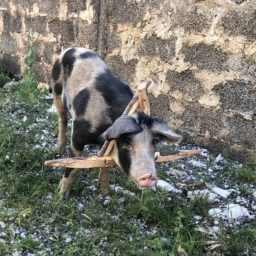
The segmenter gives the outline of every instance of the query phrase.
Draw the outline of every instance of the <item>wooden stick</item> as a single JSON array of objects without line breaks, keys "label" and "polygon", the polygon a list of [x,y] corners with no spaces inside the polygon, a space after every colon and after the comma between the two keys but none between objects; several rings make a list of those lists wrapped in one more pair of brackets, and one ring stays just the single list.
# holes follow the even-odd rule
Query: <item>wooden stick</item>
[{"label": "wooden stick", "polygon": [[172,161],[184,158],[193,157],[191,156],[196,156],[200,155],[200,151],[198,150],[181,150],[177,153],[172,155],[161,156],[159,152],[156,152],[155,155],[155,161],[160,163],[161,162],[165,162]]},{"label": "wooden stick", "polygon": [[150,106],[147,94],[147,89],[143,88],[142,90],[139,90],[139,104],[141,111],[148,115],[150,115]]},{"label": "wooden stick", "polygon": [[[47,166],[63,167],[72,168],[87,168],[106,167],[110,167],[114,165],[115,165],[115,163],[113,159],[109,156],[101,156],[103,157],[91,156],[93,157],[80,158],[78,157],[62,159],[50,160],[46,161],[45,164]],[[164,162],[172,161],[184,158],[200,155],[200,151],[198,150],[182,150],[177,153],[172,155],[161,156],[159,152],[155,152],[155,161],[159,163]]]},{"label": "wooden stick", "polygon": [[89,168],[106,167],[110,167],[114,165],[116,165],[115,164],[114,160],[110,157],[109,156],[103,157],[91,156],[93,157],[80,157],[68,158],[51,160],[45,161],[44,165],[45,164],[47,166],[62,167],[73,168]]}]

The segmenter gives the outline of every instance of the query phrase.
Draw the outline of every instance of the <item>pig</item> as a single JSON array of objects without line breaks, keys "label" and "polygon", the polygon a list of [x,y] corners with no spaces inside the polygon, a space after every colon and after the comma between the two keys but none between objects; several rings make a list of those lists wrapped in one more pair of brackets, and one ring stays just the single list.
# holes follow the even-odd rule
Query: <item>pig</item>
[{"label": "pig", "polygon": [[[106,140],[116,140],[111,156],[119,167],[133,180],[138,187],[142,188],[155,186],[157,179],[154,157],[155,149],[154,138],[161,137],[172,143],[179,143],[182,137],[170,129],[167,124],[156,117],[147,115],[139,111],[130,116],[122,115],[122,113],[133,96],[132,91],[128,85],[114,76],[105,63],[94,51],[80,47],[73,47],[65,50],[58,57],[52,68],[52,78],[53,82],[51,88],[53,95],[54,104],[57,110],[58,116],[58,131],[57,147],[60,153],[64,152],[68,118],[70,115],[72,121],[71,140],[71,149],[73,156],[81,156],[85,145],[90,144],[96,144],[100,145]],[[59,194],[69,196],[71,186],[78,173],[78,169],[66,169],[64,176],[60,182],[59,187]],[[106,188],[104,193],[107,194]]]}]

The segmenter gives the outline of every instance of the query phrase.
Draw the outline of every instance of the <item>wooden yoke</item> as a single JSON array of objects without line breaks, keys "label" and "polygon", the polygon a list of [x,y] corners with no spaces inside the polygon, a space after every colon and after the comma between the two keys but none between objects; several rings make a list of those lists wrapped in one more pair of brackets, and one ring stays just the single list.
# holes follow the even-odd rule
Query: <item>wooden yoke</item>
[{"label": "wooden yoke", "polygon": [[[107,168],[115,165],[114,161],[110,155],[112,150],[115,145],[115,140],[108,141],[108,140],[104,142],[102,147],[96,156],[88,157],[77,157],[62,159],[49,160],[44,163],[47,166],[61,167],[72,168],[86,168],[84,169],[100,167],[101,169],[99,175],[98,183],[100,184],[101,190],[103,194],[107,194],[108,190],[109,176],[109,172]],[[127,106],[122,115],[133,115],[139,107],[142,112],[150,116],[150,106],[147,94],[147,90],[149,86],[152,82],[152,80],[148,80],[145,85],[139,86],[133,97]],[[200,150],[182,150],[177,153],[172,155],[161,156],[159,152],[155,152],[155,161],[160,162],[173,161],[177,159],[185,158],[193,156],[200,155]]]}]

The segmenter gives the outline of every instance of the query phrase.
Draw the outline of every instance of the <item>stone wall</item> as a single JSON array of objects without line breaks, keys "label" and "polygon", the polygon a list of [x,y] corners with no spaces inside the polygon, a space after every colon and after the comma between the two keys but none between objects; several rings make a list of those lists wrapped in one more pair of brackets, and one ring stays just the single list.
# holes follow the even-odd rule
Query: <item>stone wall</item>
[{"label": "stone wall", "polygon": [[49,83],[51,66],[57,54],[65,47],[76,45],[89,47],[97,51],[111,67],[115,74],[135,87],[141,82],[150,77],[156,82],[151,88],[151,100],[153,112],[169,122],[171,126],[187,135],[195,142],[226,152],[235,157],[255,156],[256,140],[256,28],[256,0],[98,0],[41,0],[37,1],[21,0],[2,0],[0,4],[0,65],[20,77],[24,70],[24,57],[28,43],[29,30],[33,35],[35,55],[35,70],[38,80],[43,83]]}]

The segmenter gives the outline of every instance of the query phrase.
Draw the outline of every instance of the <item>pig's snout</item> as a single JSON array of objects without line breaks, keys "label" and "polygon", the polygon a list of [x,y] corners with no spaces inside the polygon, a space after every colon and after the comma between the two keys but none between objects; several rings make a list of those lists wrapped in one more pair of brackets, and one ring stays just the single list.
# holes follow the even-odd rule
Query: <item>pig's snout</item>
[{"label": "pig's snout", "polygon": [[145,174],[141,176],[137,179],[137,183],[139,187],[151,187],[155,186],[156,182],[157,182],[157,178],[155,174],[151,173],[146,173],[148,174]]}]

